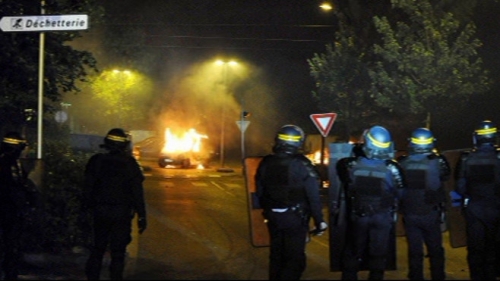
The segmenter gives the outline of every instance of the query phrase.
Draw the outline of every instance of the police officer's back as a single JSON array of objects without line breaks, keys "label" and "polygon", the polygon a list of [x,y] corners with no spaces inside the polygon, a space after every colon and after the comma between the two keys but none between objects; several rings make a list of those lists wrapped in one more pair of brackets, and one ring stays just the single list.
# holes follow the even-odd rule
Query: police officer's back
[{"label": "police officer's back", "polygon": [[423,245],[425,245],[429,259],[432,280],[445,280],[445,264],[444,249],[442,245],[442,233],[441,226],[445,203],[445,192],[443,182],[449,179],[451,172],[447,159],[435,149],[435,139],[431,131],[426,128],[418,128],[413,131],[409,140],[409,155],[403,155],[397,159],[405,172],[408,187],[404,191],[400,203],[400,211],[403,215],[403,219],[408,247],[409,266],[408,279],[413,280],[424,280],[423,266],[424,262],[424,252]]},{"label": "police officer's back", "polygon": [[456,186],[455,191],[462,196],[466,224],[467,244],[467,258],[471,280],[495,280],[498,267],[498,259],[495,255],[500,250],[500,243],[498,239],[500,234],[500,151],[497,146],[497,127],[491,120],[483,120],[476,128],[473,134],[474,148],[469,151],[462,152],[456,164],[455,173]]},{"label": "police officer's back", "polygon": [[112,280],[122,280],[125,263],[126,246],[131,242],[131,224],[134,214],[138,215],[139,234],[146,230],[146,211],[142,183],[144,179],[140,166],[127,149],[130,143],[129,138],[123,129],[116,128],[109,131],[105,138],[103,146],[109,152],[95,154],[89,159],[85,171],[85,192],[88,206],[92,209],[93,219],[93,243],[90,255],[86,265],[86,273],[89,280],[99,280],[103,256],[109,246],[111,255],[110,274]]},{"label": "police officer's back", "polygon": [[409,141],[409,146],[410,154],[401,156],[397,160],[405,171],[408,187],[405,191],[401,200],[400,212],[404,214],[409,214],[424,215],[434,210],[439,210],[444,207],[445,199],[445,192],[443,182],[449,179],[451,174],[451,170],[448,162],[444,155],[438,153],[434,146],[435,139],[431,131],[426,128],[418,128],[412,132],[412,135]]},{"label": "police officer's back", "polygon": [[344,254],[344,262],[342,266],[342,280],[355,280],[363,262],[369,265],[369,279],[375,280],[383,279],[388,254],[389,248],[394,221],[393,217],[401,191],[406,185],[403,172],[398,163],[393,160],[394,147],[391,136],[388,130],[381,126],[374,126],[364,132],[363,153],[356,156],[343,158],[338,161],[336,166],[338,175],[343,185],[347,197],[348,217],[347,244]]},{"label": "police officer's back", "polygon": [[318,235],[325,231],[327,226],[323,219],[322,208],[319,194],[320,184],[320,178],[311,161],[298,151],[303,145],[305,135],[301,128],[294,125],[284,125],[278,132],[276,136],[272,154],[265,156],[258,167],[255,179],[257,187],[257,195],[266,219],[270,237],[270,253],[269,276],[270,280],[296,280],[300,278],[306,266],[305,245],[309,229],[309,221],[312,216]]}]

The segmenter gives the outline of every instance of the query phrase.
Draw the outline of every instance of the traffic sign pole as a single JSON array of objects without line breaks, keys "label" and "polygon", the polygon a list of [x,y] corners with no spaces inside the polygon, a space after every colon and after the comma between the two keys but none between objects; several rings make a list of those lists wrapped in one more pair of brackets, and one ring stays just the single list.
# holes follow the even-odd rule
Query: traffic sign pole
[{"label": "traffic sign pole", "polygon": [[250,123],[251,122],[247,120],[243,120],[244,119],[243,111],[242,110],[241,118],[242,120],[237,121],[236,122],[237,125],[241,132],[241,149],[242,161],[244,161],[245,155],[245,132],[247,128]]},{"label": "traffic sign pole", "polygon": [[[45,32],[40,32],[39,37],[39,61],[38,84],[38,107],[37,130],[37,159],[40,160],[42,159],[43,123],[43,92],[44,86],[43,88],[44,66],[44,56],[45,36]],[[41,0],[41,14],[44,15],[45,13],[45,0]],[[2,22],[3,18],[0,21],[0,27]]]}]

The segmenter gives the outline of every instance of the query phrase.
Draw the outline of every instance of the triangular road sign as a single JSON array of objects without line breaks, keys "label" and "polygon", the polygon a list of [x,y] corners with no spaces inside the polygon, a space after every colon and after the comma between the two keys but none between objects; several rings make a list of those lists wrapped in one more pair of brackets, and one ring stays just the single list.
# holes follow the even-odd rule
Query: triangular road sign
[{"label": "triangular road sign", "polygon": [[316,126],[322,135],[323,137],[327,137],[332,126],[338,114],[334,113],[323,113],[321,114],[311,114],[310,117],[313,122]]},{"label": "triangular road sign", "polygon": [[245,132],[247,128],[250,123],[250,121],[244,120],[243,121],[239,120],[240,121],[236,121],[237,126],[239,127],[240,131],[244,133]]}]

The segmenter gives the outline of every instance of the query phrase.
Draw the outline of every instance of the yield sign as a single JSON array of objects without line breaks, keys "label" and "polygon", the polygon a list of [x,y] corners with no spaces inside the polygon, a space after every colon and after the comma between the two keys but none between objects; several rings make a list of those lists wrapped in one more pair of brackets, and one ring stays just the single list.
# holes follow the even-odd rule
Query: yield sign
[{"label": "yield sign", "polygon": [[244,120],[243,121],[239,120],[241,121],[236,121],[236,123],[242,133],[244,133],[250,123],[250,121]]},{"label": "yield sign", "polygon": [[335,113],[324,113],[320,114],[311,114],[310,117],[313,122],[316,126],[322,135],[323,137],[327,137],[332,126],[336,118],[337,114]]}]

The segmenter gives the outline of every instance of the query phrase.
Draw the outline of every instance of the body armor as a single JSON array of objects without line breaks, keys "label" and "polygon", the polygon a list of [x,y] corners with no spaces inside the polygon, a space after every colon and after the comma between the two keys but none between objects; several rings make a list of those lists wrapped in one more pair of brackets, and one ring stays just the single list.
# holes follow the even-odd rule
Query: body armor
[{"label": "body armor", "polygon": [[306,195],[302,187],[298,183],[290,182],[289,179],[289,170],[290,164],[294,161],[301,161],[309,171],[309,174],[319,179],[319,175],[315,172],[314,167],[307,162],[302,160],[303,155],[299,154],[296,155],[284,154],[279,155],[278,157],[271,157],[267,156],[263,160],[266,164],[265,169],[274,172],[272,173],[264,173],[263,181],[267,187],[263,191],[263,198],[267,198],[264,202],[260,202],[263,208],[285,208],[297,206],[297,204],[302,204],[306,197]]},{"label": "body armor", "polygon": [[468,155],[466,161],[467,165],[466,172],[467,181],[466,192],[470,199],[486,200],[494,198],[500,194],[499,185],[500,187],[500,180],[499,176],[500,162],[498,152],[496,154],[488,153],[484,153],[479,151],[476,153],[472,153]]},{"label": "body armor", "polygon": [[402,158],[399,162],[406,172],[407,188],[402,199],[401,210],[403,214],[410,214],[423,215],[427,214],[438,207],[438,205],[443,199],[443,191],[441,186],[440,173],[440,167],[439,158],[435,154],[425,155],[419,159],[415,159],[415,157],[408,157]]},{"label": "body armor", "polygon": [[390,171],[384,163],[380,165],[372,166],[361,163],[358,163],[351,171],[352,184],[349,186],[348,195],[351,198],[352,210],[357,216],[364,216],[376,213],[390,210],[394,203],[394,195],[388,191],[387,181],[390,176]]}]

